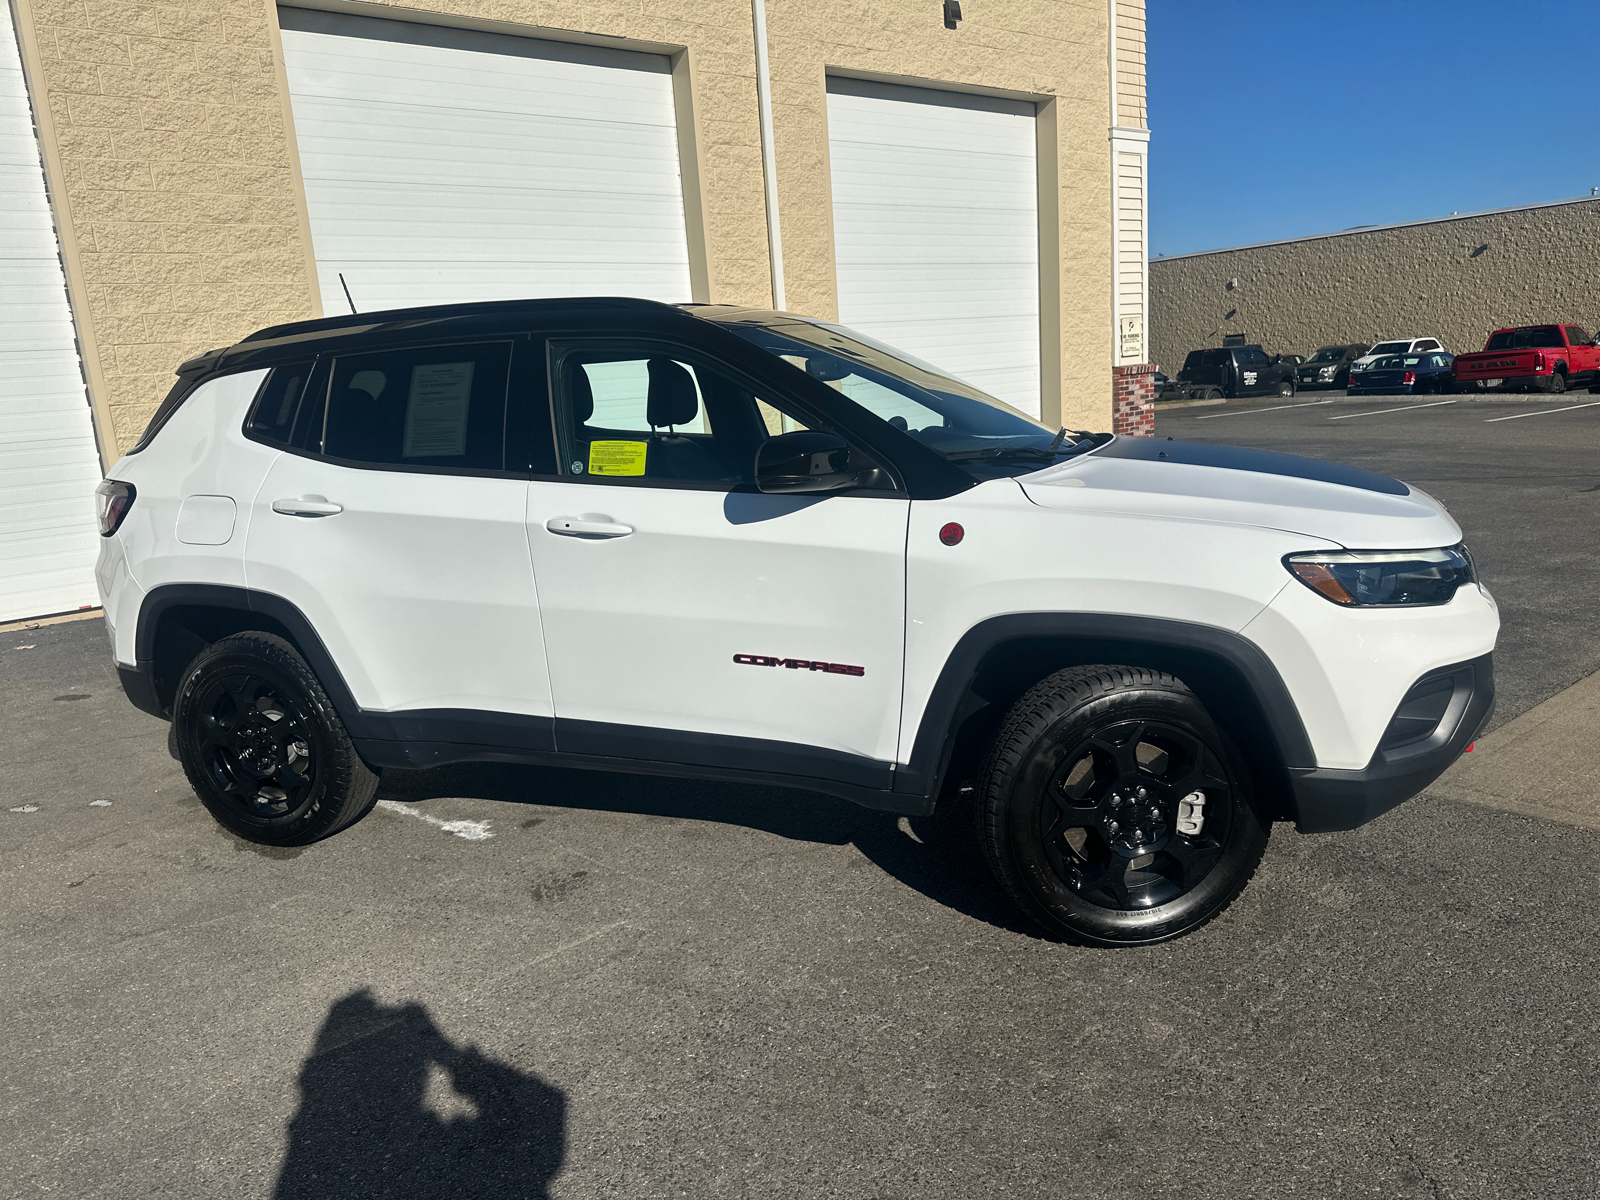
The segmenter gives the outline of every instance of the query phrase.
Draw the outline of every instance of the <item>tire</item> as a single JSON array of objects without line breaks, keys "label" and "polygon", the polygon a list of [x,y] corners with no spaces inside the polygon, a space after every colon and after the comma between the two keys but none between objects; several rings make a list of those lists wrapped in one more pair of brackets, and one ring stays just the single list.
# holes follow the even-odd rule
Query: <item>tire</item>
[{"label": "tire", "polygon": [[1279,383],[1277,394],[1280,398],[1291,398],[1295,395],[1296,389],[1293,380],[1285,379]]},{"label": "tire", "polygon": [[[997,734],[978,786],[979,837],[996,879],[1023,911],[1060,940],[1101,947],[1151,945],[1189,933],[1222,912],[1247,885],[1265,851],[1270,829],[1257,815],[1240,755],[1187,686],[1170,675],[1142,668],[1100,665],[1064,669],[1039,683],[1014,705]],[[1179,833],[1180,802],[1198,791],[1205,796],[1196,832]]]},{"label": "tire", "polygon": [[202,650],[184,673],[173,706],[174,738],[185,773],[203,803],[220,824],[247,841],[276,846],[304,845],[324,838],[355,822],[371,808],[378,777],[360,760],[334,708],[310,668],[286,640],[267,633],[249,632],[226,637]]},{"label": "tire", "polygon": [[1548,389],[1549,393],[1554,395],[1563,394],[1566,390],[1566,377],[1560,370],[1552,373]]},{"label": "tire", "polygon": [[1207,400],[1220,400],[1226,398],[1222,390],[1215,388],[1208,388],[1205,392],[1203,398]]}]

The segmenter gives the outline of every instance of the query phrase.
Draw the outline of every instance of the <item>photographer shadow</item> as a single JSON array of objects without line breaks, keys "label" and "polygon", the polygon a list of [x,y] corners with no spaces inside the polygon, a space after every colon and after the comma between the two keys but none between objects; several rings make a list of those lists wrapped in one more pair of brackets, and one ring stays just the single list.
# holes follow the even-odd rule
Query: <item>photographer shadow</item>
[{"label": "photographer shadow", "polygon": [[459,1047],[441,1033],[424,1007],[416,1004],[385,1006],[363,989],[334,1003],[300,1072],[301,1103],[288,1128],[288,1147],[274,1193],[275,1200],[416,1200],[468,1196],[494,1200],[541,1200],[561,1167],[565,1151],[565,1098],[561,1091],[534,1076],[484,1056],[475,1046]]}]

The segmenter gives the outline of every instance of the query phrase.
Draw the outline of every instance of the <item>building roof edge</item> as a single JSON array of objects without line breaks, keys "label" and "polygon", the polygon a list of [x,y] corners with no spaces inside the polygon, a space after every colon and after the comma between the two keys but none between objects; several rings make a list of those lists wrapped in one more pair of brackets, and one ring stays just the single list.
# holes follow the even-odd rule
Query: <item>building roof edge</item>
[{"label": "building roof edge", "polygon": [[1354,227],[1332,232],[1266,241],[1172,255],[1152,256],[1149,260],[1152,264],[1226,253],[1378,232],[1389,230],[1472,219],[1546,208],[1587,203],[1600,203],[1600,194],[1581,197],[1429,218],[1411,221]]}]

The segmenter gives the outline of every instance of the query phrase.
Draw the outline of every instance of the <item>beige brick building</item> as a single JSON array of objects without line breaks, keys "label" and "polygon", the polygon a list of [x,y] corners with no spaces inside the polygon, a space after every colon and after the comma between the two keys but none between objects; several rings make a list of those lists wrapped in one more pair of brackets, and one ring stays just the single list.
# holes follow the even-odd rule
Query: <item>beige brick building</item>
[{"label": "beige brick building", "polygon": [[1600,321],[1597,266],[1600,262],[1600,197],[1580,199],[1376,227],[1229,249],[1159,258],[1151,262],[1152,359],[1174,373],[1191,349],[1221,345],[1225,334],[1239,333],[1273,353],[1311,354],[1317,347],[1411,336],[1438,337],[1453,354],[1481,350],[1488,334],[1498,327],[1547,322],[1575,322],[1591,332]]},{"label": "beige brick building", "polygon": [[[268,324],[343,310],[343,287],[364,310],[404,297],[457,299],[602,291],[767,306],[843,320],[885,337],[923,325],[915,301],[939,296],[951,354],[1016,358],[991,364],[1013,402],[1073,426],[1110,426],[1114,368],[1146,361],[1144,0],[764,0],[295,0],[9,0],[19,67],[37,136],[37,149],[101,465],[112,463],[137,437],[182,359]],[[437,132],[440,143],[500,138],[474,97],[480,78],[450,65],[476,54],[544,87],[517,118],[517,148],[483,158],[495,172],[545,137],[547,123],[593,122],[595,165],[558,147],[511,182],[456,196],[397,235],[405,166]],[[386,121],[406,111],[414,72],[441,63],[416,137],[383,144],[350,133],[369,78]],[[582,226],[586,208],[596,214],[595,271],[564,261],[563,219]],[[462,248],[485,229],[529,239],[526,261]],[[439,113],[458,97],[479,115],[458,136]],[[990,315],[959,346],[966,298]],[[515,194],[492,221],[474,223],[473,204]],[[429,188],[473,184],[423,164]],[[0,573],[33,569],[6,565],[7,516],[0,500]],[[405,264],[413,244],[435,257],[426,268]],[[627,246],[656,266],[628,274]],[[0,409],[0,457],[10,437]]]}]

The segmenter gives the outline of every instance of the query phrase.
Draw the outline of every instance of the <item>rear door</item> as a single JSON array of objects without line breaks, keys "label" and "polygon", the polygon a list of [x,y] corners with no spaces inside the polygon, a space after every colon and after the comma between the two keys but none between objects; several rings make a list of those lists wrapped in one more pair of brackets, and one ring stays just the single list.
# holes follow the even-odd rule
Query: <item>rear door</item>
[{"label": "rear door", "polygon": [[764,495],[752,486],[756,448],[768,437],[812,424],[805,412],[691,345],[623,334],[555,339],[549,345],[560,473],[532,480],[526,522],[540,593],[560,751],[831,777],[859,785],[888,787],[897,744],[904,633],[905,542],[910,500],[898,494]]},{"label": "rear door", "polygon": [[1569,343],[1569,378],[1574,382],[1593,382],[1600,364],[1600,348],[1595,347],[1587,332],[1580,327],[1568,326],[1566,330]]},{"label": "rear door", "polygon": [[311,622],[362,708],[400,714],[409,721],[399,732],[431,740],[549,747],[551,701],[523,516],[527,489],[526,471],[506,469],[507,408],[525,401],[515,371],[527,339],[489,339],[346,353],[323,359],[302,403],[294,432],[257,493],[246,549],[247,586],[287,599]]}]

